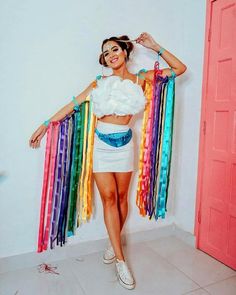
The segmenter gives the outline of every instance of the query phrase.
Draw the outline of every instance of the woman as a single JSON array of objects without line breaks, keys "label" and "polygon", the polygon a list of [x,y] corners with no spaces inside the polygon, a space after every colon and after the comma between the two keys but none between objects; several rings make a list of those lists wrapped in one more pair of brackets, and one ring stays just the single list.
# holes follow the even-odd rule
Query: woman
[{"label": "woman", "polygon": [[[119,37],[112,37],[103,41],[101,48],[102,52],[99,59],[100,64],[104,66],[112,69],[113,74],[107,77],[103,76],[102,79],[98,79],[95,87],[93,82],[71,102],[66,105],[51,118],[50,121],[58,121],[63,119],[67,115],[73,112],[75,106],[85,101],[86,98],[90,93],[93,104],[93,112],[98,117],[94,141],[93,164],[93,175],[100,194],[103,206],[105,224],[107,229],[110,240],[103,256],[104,263],[110,263],[116,260],[116,266],[118,278],[122,286],[128,289],[133,289],[135,286],[135,281],[126,263],[123,252],[121,242],[121,232],[127,216],[128,210],[128,190],[133,169],[133,145],[132,132],[129,126],[129,123],[133,115],[143,110],[145,106],[145,97],[143,93],[143,89],[145,80],[153,81],[154,70],[150,70],[143,73],[140,80],[138,74],[133,74],[128,71],[126,63],[133,48],[133,44],[126,35]],[[133,41],[153,50],[160,54],[170,67],[162,70],[162,76],[171,76],[173,70],[177,77],[186,71],[186,67],[183,63],[167,50],[162,48],[148,33],[142,33],[138,38]],[[44,123],[34,132],[30,139],[29,143],[32,148],[39,148],[41,140],[47,130],[48,124]]]}]

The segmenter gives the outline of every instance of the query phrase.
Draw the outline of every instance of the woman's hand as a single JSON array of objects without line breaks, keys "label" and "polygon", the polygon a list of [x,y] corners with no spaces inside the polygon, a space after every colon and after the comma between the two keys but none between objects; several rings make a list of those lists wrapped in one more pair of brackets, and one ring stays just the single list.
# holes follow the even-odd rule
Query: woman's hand
[{"label": "woman's hand", "polygon": [[142,45],[147,48],[149,48],[155,50],[157,49],[158,45],[151,35],[146,32],[145,32],[141,34],[140,35],[136,40],[136,43],[138,43]]},{"label": "woman's hand", "polygon": [[33,134],[30,139],[29,142],[30,147],[35,148],[41,147],[40,146],[40,144],[41,140],[45,134],[47,130],[47,127],[46,126],[42,124]]},{"label": "woman's hand", "polygon": [[[153,50],[158,53],[160,52],[161,48],[165,50],[161,53],[162,58],[166,61],[170,68],[168,68],[162,69],[163,73],[161,74],[164,76],[172,76],[172,73],[170,69],[171,68],[177,76],[183,74],[186,70],[187,69],[186,65],[181,62],[176,56],[171,53],[166,49],[162,48],[153,38],[149,33],[144,32],[136,39],[136,43],[138,43],[144,46]],[[148,71],[151,78],[152,76],[153,78],[154,70],[150,70],[152,71]]]}]

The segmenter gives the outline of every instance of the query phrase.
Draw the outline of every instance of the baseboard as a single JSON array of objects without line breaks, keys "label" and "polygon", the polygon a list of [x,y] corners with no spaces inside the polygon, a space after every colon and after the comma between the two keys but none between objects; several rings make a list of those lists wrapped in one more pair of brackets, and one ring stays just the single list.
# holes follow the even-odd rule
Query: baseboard
[{"label": "baseboard", "polygon": [[[44,252],[40,253],[35,252],[12,256],[0,259],[0,274],[25,268],[28,268],[36,266],[42,263],[51,263],[57,261],[88,254],[104,250],[104,249],[107,244],[107,238],[104,239],[82,242],[75,245],[67,245],[62,247],[58,247],[52,250],[48,250]],[[150,230],[128,233],[122,236],[122,244],[125,245],[147,241],[169,236],[174,235],[188,243],[192,246],[194,246],[194,237],[193,235],[182,230],[173,223]]]}]

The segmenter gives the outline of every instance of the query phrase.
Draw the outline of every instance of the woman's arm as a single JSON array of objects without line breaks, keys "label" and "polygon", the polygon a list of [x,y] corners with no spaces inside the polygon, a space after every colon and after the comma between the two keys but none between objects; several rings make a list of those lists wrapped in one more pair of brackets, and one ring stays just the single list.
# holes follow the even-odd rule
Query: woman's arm
[{"label": "woman's arm", "polygon": [[[66,105],[62,108],[54,115],[50,118],[50,122],[55,121],[59,121],[66,117],[66,115],[68,115],[74,111],[74,109],[75,105],[73,101],[72,101]],[[79,105],[85,101],[86,99],[86,98],[92,90],[94,86],[95,81],[94,81],[90,83],[90,84],[85,90],[75,97],[75,98]]]},{"label": "woman's arm", "polygon": [[[43,124],[39,126],[39,127],[32,135],[29,141],[29,146],[33,148],[37,148],[40,146],[40,142],[47,130],[47,126]],[[67,104],[62,108],[54,115],[50,118],[50,122],[55,121],[59,121],[66,117],[66,115],[67,115],[71,114],[74,110],[75,104],[72,100],[71,102]],[[86,98],[95,86],[96,85],[96,81],[92,81],[89,85],[85,90],[75,97],[75,99],[78,103],[79,104],[83,103],[86,99]]]},{"label": "woman's arm", "polygon": [[[164,49],[163,53],[161,54],[162,58],[166,61],[170,68],[166,68],[162,69],[162,73],[161,76],[171,76],[171,67],[177,77],[185,72],[187,68],[185,64],[181,62],[178,58],[168,51],[168,50]],[[153,50],[158,53],[161,49],[161,46],[155,41],[151,35],[145,32],[140,35],[136,40],[136,42],[144,46]],[[151,80],[153,79],[154,71],[155,70],[150,70],[145,73],[141,74]]]}]

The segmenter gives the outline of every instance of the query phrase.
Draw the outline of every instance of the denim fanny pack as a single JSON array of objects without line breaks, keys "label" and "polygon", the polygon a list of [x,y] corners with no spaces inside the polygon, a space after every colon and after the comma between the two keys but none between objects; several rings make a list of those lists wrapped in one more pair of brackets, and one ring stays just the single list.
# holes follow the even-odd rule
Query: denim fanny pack
[{"label": "denim fanny pack", "polygon": [[132,136],[132,131],[129,127],[129,130],[125,132],[122,132],[105,134],[98,131],[96,127],[95,130],[95,132],[101,140],[110,145],[116,147],[120,147],[125,145],[131,140]]}]

